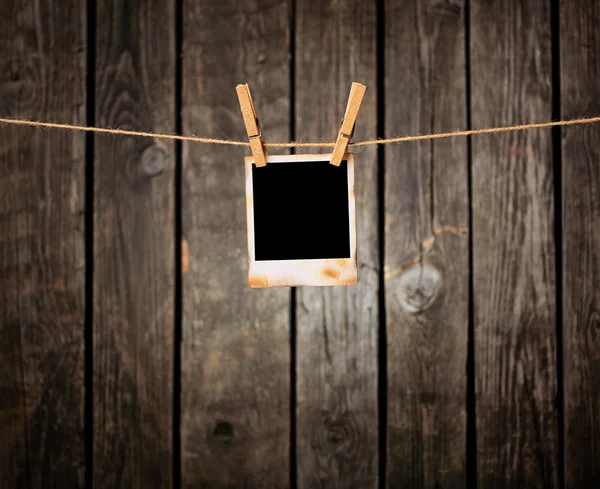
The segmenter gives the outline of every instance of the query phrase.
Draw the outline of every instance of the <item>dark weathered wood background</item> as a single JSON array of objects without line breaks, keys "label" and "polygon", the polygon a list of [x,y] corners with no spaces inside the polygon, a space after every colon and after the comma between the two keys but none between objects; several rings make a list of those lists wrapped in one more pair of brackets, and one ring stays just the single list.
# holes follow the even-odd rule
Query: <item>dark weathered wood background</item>
[{"label": "dark weathered wood background", "polygon": [[[7,126],[0,126],[0,489],[83,488],[274,488],[580,489],[600,487],[600,126],[591,125],[364,148],[355,153],[360,281],[357,287],[250,290],[247,286],[244,175],[242,149]],[[354,139],[484,127],[600,115],[600,0],[175,0],[1,0],[0,5],[0,116],[237,139],[246,139],[234,85],[249,82],[267,141],[334,139],[353,80],[368,85]]]}]

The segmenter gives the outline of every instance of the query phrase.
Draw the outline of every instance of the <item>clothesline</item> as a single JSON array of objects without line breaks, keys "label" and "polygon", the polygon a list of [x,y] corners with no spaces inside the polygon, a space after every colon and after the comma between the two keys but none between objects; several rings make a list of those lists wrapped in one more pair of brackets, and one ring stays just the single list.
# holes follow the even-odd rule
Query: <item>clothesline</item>
[{"label": "clothesline", "polygon": [[[598,123],[600,122],[600,116],[593,117],[565,120],[488,128],[482,129],[461,130],[450,132],[401,136],[389,138],[352,142],[349,146],[356,147],[360,146],[379,145],[456,137],[498,133],[564,126]],[[153,138],[159,139],[189,141],[199,143],[238,146],[246,147],[250,146],[249,142],[243,141],[235,141],[224,139],[198,137],[191,135],[183,135],[145,132],[101,127],[76,125],[20,119],[0,118],[0,124],[4,124],[47,128],[71,131],[81,131],[107,134]],[[321,142],[293,142],[269,143],[264,145],[269,148],[317,147],[335,147],[335,141]]]}]

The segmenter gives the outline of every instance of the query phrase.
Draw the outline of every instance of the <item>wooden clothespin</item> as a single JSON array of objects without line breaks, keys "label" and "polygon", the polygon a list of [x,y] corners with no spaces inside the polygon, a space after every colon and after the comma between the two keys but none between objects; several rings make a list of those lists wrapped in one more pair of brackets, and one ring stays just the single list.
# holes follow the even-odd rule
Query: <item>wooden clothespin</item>
[{"label": "wooden clothespin", "polygon": [[262,167],[266,166],[266,158],[268,154],[264,142],[259,120],[258,120],[248,85],[246,84],[239,84],[236,88],[241,110],[248,135],[251,149],[257,167]]},{"label": "wooden clothespin", "polygon": [[340,166],[350,141],[353,136],[356,119],[366,90],[366,86],[355,82],[352,85],[344,117],[336,142],[331,159],[330,163],[335,166]]}]

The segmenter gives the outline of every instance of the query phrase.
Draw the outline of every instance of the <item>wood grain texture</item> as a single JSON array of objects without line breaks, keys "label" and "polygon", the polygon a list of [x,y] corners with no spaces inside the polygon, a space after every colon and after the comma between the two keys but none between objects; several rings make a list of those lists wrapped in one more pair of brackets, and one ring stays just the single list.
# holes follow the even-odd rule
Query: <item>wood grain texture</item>
[{"label": "wood grain texture", "polygon": [[[355,179],[357,234],[358,286],[317,288],[304,287],[297,290],[297,466],[299,488],[327,487],[361,489],[376,488],[378,484],[378,427],[377,404],[378,300],[379,261],[377,229],[377,168],[376,150],[371,148],[355,153]],[[376,137],[376,2],[359,0],[341,2],[328,0],[296,2],[296,126],[299,139],[312,140],[334,137],[339,131],[352,82],[363,83],[367,88],[357,121],[355,136],[358,141]]]},{"label": "wood grain texture", "polygon": [[[183,277],[182,404],[182,485],[186,488],[287,488],[289,483],[289,412],[290,408],[289,289],[249,289],[248,284],[244,152],[234,148],[186,144],[183,156],[182,213],[184,242],[189,252],[189,266]],[[247,137],[235,90],[237,83],[248,83],[266,141],[289,140],[289,46],[288,5],[278,0],[244,1],[185,0],[183,7],[184,28],[183,91],[183,131],[242,140]]]},{"label": "wood grain texture", "polygon": [[[600,225],[600,128],[597,124],[563,129],[562,162],[563,189],[563,327],[564,402],[565,412],[565,488],[570,489],[585,487],[600,487],[600,339]],[[600,114],[600,0],[561,2],[560,12],[561,74],[561,117],[566,118]]]},{"label": "wood grain texture", "polygon": [[[464,488],[466,484],[466,371],[468,328],[468,161],[466,139],[449,139],[387,146],[385,156],[385,287],[387,326],[388,416],[388,484],[390,488]],[[466,127],[466,83],[464,2],[411,1],[399,2],[388,0],[385,4],[385,55],[386,65],[385,96],[385,125],[389,134],[422,134],[448,131]]]},{"label": "wood grain texture", "polygon": [[[81,134],[2,126],[0,130],[0,485],[3,489],[52,487],[79,488],[84,486],[83,392],[84,298],[85,261],[84,252],[84,198],[85,140]],[[10,0],[2,3],[0,22],[0,111],[6,117],[53,120],[74,124],[85,124],[85,5],[75,0],[56,2],[35,2],[27,0]]]},{"label": "wood grain texture", "polygon": [[[553,241],[553,187],[551,131],[547,129],[474,137],[472,141],[472,196],[475,376],[477,425],[477,470],[479,487],[510,488],[557,488],[556,339],[555,251]],[[549,3],[527,0],[491,1],[471,1],[471,47],[472,124],[474,128],[506,125],[551,119],[551,68]]]},{"label": "wood grain texture", "polygon": [[[94,376],[94,488],[135,488],[171,488],[173,343],[174,251],[173,145],[141,138],[97,136],[95,142],[94,199]],[[96,125],[166,133],[174,132],[175,113],[174,108],[175,54],[173,2],[120,0],[97,2]]]}]

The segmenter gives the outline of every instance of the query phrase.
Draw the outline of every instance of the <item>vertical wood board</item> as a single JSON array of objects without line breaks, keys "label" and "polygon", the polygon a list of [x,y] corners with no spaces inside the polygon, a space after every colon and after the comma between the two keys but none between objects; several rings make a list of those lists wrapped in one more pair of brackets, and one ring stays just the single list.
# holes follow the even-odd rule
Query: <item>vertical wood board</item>
[{"label": "vertical wood board", "polygon": [[[600,487],[600,337],[600,230],[600,128],[595,125],[568,127],[562,129],[563,265],[563,335],[564,395],[565,488]],[[561,83],[561,117],[567,119],[600,114],[600,2],[596,0],[585,1],[562,2],[560,7]]]},{"label": "vertical wood board", "polygon": [[[477,426],[477,470],[479,487],[511,488],[517,486],[536,488],[557,488],[556,327],[555,251],[553,240],[553,185],[551,131],[546,129],[477,136],[472,139],[472,195],[475,375]],[[551,120],[550,4],[534,1],[471,1],[471,52],[472,124],[474,128],[499,126]]]},{"label": "vertical wood board", "polygon": [[[80,134],[2,125],[0,132],[0,488],[84,487],[83,391],[84,307],[85,256],[84,251],[84,200],[85,136]],[[72,0],[38,3],[25,0],[3,1],[0,22],[0,114],[4,117],[58,121],[73,124],[85,124],[85,4]]]},{"label": "vertical wood board", "polygon": [[[377,206],[377,164],[375,147],[355,152],[356,231],[357,235],[358,285],[349,287],[302,287],[297,290],[297,468],[299,488],[328,487],[360,489],[375,489],[378,485],[378,425],[377,406],[378,302],[379,257]],[[376,137],[376,104],[377,96],[376,69],[376,2],[357,0],[338,2],[328,0],[320,2],[296,2],[295,105],[297,138],[309,141],[335,137],[339,131],[352,82],[356,81],[368,87],[357,119],[355,140],[370,139]]]},{"label": "vertical wood board", "polygon": [[[186,266],[183,271],[182,415],[182,485],[186,488],[208,487],[287,488],[289,484],[290,404],[289,289],[249,289],[248,282],[244,156],[250,153],[233,147],[185,144],[183,148],[182,192],[183,250]],[[287,3],[277,1],[185,0],[183,5],[184,33],[183,86],[183,132],[241,140],[247,137],[235,90],[237,84],[248,83],[266,142],[289,140],[289,27]]]},{"label": "vertical wood board", "polygon": [[[95,489],[136,487],[169,489],[172,485],[172,418],[174,258],[174,155],[172,143],[150,139],[99,135],[95,140],[94,187],[94,306],[93,317],[94,469],[93,480]],[[96,124],[103,127],[118,127],[123,129],[167,133],[174,132],[175,112],[174,108],[175,54],[173,2],[137,2],[130,0],[98,1],[96,17]]]},{"label": "vertical wood board", "polygon": [[[464,488],[466,484],[466,365],[467,361],[469,273],[467,143],[465,138],[455,138],[385,146],[385,287],[387,327],[388,419],[388,487],[393,488]],[[389,2],[385,3],[385,125],[387,134],[423,134],[450,131],[466,127],[466,87],[464,2],[441,3],[432,1]]]}]

